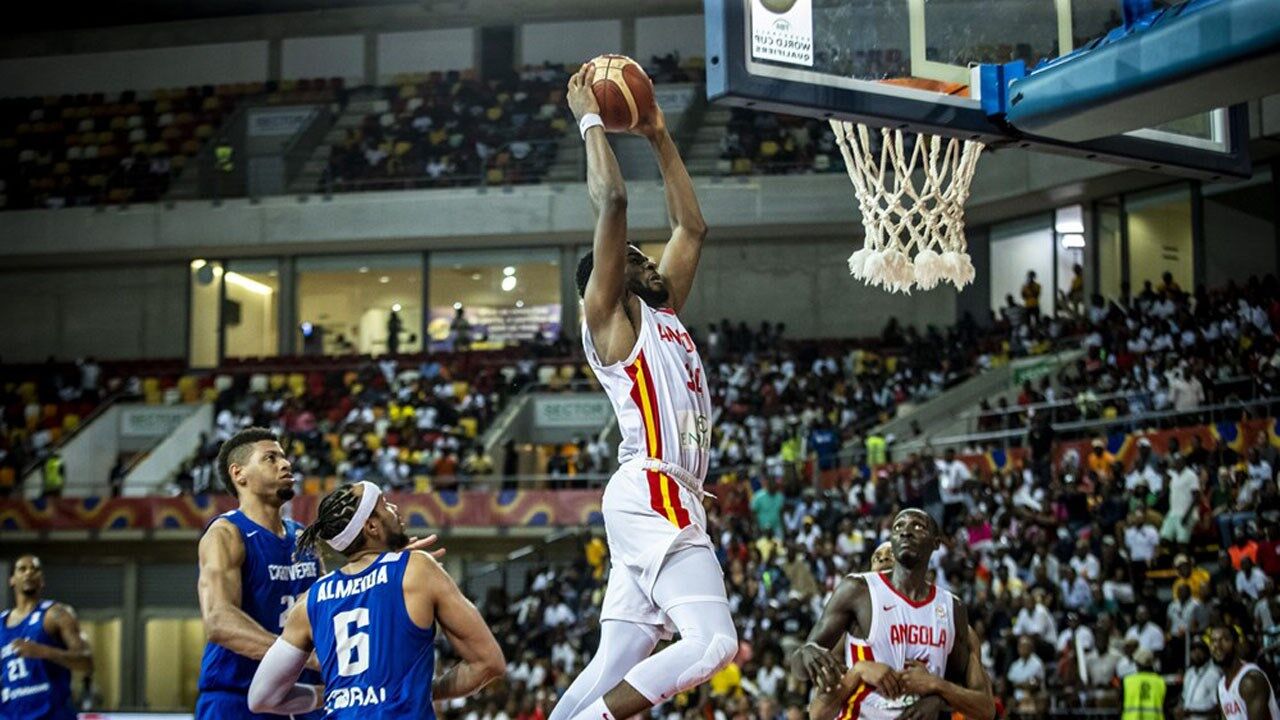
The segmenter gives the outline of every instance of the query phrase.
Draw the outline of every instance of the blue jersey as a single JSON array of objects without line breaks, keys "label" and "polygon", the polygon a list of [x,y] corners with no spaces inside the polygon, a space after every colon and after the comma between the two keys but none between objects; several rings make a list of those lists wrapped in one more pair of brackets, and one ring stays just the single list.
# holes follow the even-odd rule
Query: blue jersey
[{"label": "blue jersey", "polygon": [[18,657],[13,646],[15,640],[24,639],[62,649],[67,648],[60,638],[46,632],[44,628],[45,616],[55,602],[45,599],[26,617],[21,619],[16,626],[10,627],[11,609],[0,613],[0,686],[0,720],[74,720],[75,713],[71,706],[70,685],[71,671],[65,667],[51,661]]},{"label": "blue jersey", "polygon": [[[318,576],[318,561],[312,556],[295,559],[296,539],[302,527],[290,519],[284,519],[284,538],[252,521],[239,510],[232,510],[215,519],[226,519],[239,530],[245,549],[245,558],[241,570],[241,609],[267,631],[276,634],[281,633],[288,613],[299,595],[307,591]],[[259,663],[209,641],[204,651],[198,685],[200,693],[233,693],[246,696]],[[304,671],[303,682],[319,682],[318,675],[311,671]],[[243,705],[247,714],[247,699]]]},{"label": "blue jersey", "polygon": [[434,672],[434,628],[422,629],[413,623],[404,604],[403,580],[411,552],[385,552],[364,570],[351,576],[336,570],[317,581],[308,594],[308,612],[317,655],[321,664],[325,688],[325,707],[327,720],[371,720],[408,718],[434,720],[431,689]]}]

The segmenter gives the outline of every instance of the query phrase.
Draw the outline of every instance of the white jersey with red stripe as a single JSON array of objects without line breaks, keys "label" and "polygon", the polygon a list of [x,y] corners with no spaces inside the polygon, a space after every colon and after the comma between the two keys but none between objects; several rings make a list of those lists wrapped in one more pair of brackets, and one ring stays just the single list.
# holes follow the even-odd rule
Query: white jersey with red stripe
[{"label": "white jersey with red stripe", "polygon": [[[872,622],[865,639],[845,635],[845,657],[848,668],[860,660],[880,662],[896,670],[903,670],[908,662],[917,661],[925,663],[929,673],[941,677],[945,676],[946,662],[955,640],[954,596],[948,592],[939,592],[936,585],[931,586],[925,599],[919,602],[908,599],[892,585],[889,573],[863,573],[856,576],[866,579],[872,605]],[[884,698],[869,686],[859,686],[850,697],[838,716],[839,720],[892,720],[917,700],[918,696],[908,695],[893,699]]]},{"label": "white jersey with red stripe", "polygon": [[635,347],[625,360],[607,366],[601,363],[585,321],[582,334],[584,349],[590,365],[609,398],[617,415],[622,437],[618,457],[620,465],[638,459],[660,460],[684,484],[694,484],[693,490],[700,490],[708,468],[711,427],[711,401],[703,365],[689,333],[671,308],[655,309],[640,301],[640,319]]},{"label": "white jersey with red stripe", "polygon": [[1261,675],[1268,686],[1269,696],[1268,702],[1269,720],[1280,720],[1280,705],[1277,701],[1275,689],[1271,684],[1265,673],[1258,665],[1251,663],[1244,663],[1228,686],[1225,674],[1218,686],[1218,694],[1221,710],[1225,720],[1249,720],[1246,703],[1240,692],[1239,686],[1242,679],[1249,673],[1255,671]]}]

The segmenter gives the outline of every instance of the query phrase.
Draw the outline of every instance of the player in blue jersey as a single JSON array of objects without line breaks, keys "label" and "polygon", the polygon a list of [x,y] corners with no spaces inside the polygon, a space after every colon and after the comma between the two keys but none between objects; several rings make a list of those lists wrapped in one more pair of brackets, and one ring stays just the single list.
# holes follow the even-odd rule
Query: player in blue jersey
[{"label": "player in blue jersey", "polygon": [[[208,642],[202,659],[195,716],[198,720],[243,720],[256,717],[249,710],[246,695],[259,661],[275,641],[294,602],[319,577],[319,562],[313,557],[296,557],[296,539],[302,526],[283,517],[283,505],[294,496],[294,477],[291,464],[273,431],[249,427],[224,442],[217,457],[218,471],[229,491],[237,496],[239,507],[212,520],[199,543],[199,598]],[[319,680],[314,671],[308,677]]]},{"label": "player in blue jersey", "polygon": [[71,671],[92,672],[92,656],[73,609],[65,604],[43,599],[44,577],[39,559],[32,555],[23,555],[15,562],[9,582],[14,592],[14,607],[0,614],[0,720],[73,720],[76,716],[71,703],[70,685]]},{"label": "player in blue jersey", "polygon": [[[324,707],[328,720],[434,719],[433,701],[471,695],[506,672],[501,648],[481,616],[441,566],[428,554],[407,549],[408,539],[397,510],[372,483],[364,482],[338,488],[321,502],[316,522],[307,528],[299,542],[304,548],[322,541],[346,557],[346,565],[320,578],[290,614],[283,633],[262,660],[249,693],[250,707],[256,712],[295,713],[318,704]],[[434,678],[434,644],[437,625],[462,661]],[[297,682],[313,648],[322,666],[324,686]]]}]

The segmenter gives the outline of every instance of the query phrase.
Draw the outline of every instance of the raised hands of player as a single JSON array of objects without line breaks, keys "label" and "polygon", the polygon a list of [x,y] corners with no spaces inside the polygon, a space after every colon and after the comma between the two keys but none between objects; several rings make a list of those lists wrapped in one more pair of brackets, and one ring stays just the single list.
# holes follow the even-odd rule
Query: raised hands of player
[{"label": "raised hands of player", "polygon": [[592,113],[599,114],[600,110],[592,86],[595,74],[594,64],[588,63],[582,66],[579,71],[570,77],[567,87],[566,99],[576,120],[580,122],[584,115]]},{"label": "raised hands of player", "polygon": [[859,661],[858,668],[863,682],[877,689],[878,693],[886,698],[892,699],[900,696],[906,692],[902,679],[901,674],[895,671],[889,666],[882,663],[867,661]]},{"label": "raised hands of player", "polygon": [[937,693],[937,687],[936,683],[939,678],[929,672],[925,664],[917,661],[909,661],[899,676],[903,693],[923,696]]},{"label": "raised hands of player", "polygon": [[805,680],[815,684],[821,692],[827,692],[839,687],[844,671],[844,667],[838,658],[828,650],[814,643],[810,642],[799,648],[792,657],[792,672]]},{"label": "raised hands of player", "polygon": [[424,538],[410,538],[410,542],[406,547],[407,551],[420,550],[427,551],[434,558],[438,560],[444,557],[447,551],[444,547],[433,551],[429,549],[438,542],[438,535],[433,533]]},{"label": "raised hands of player", "polygon": [[658,105],[655,97],[649,110],[640,112],[641,119],[636,126],[627,132],[653,139],[666,131],[665,117],[661,109]]}]

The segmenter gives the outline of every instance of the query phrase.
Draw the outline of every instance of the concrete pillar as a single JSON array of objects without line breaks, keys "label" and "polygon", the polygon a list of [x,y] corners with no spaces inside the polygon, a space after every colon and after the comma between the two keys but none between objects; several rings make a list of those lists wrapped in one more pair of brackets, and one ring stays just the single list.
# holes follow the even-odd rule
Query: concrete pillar
[{"label": "concrete pillar", "polygon": [[370,86],[376,86],[379,84],[378,55],[378,34],[375,32],[367,32],[364,36],[364,71],[363,80],[365,85]]},{"label": "concrete pillar", "polygon": [[280,283],[277,304],[279,334],[277,350],[282,355],[295,355],[298,351],[297,345],[298,333],[296,259],[293,255],[280,258],[279,277]]},{"label": "concrete pillar", "polygon": [[643,63],[644,59],[635,57],[636,49],[636,19],[634,16],[624,17],[621,21],[621,53]]},{"label": "concrete pillar", "polygon": [[121,669],[131,670],[124,673],[126,679],[121,688],[121,704],[125,707],[141,707],[145,698],[145,654],[144,629],[139,608],[139,562],[135,559],[128,559],[124,565],[121,622]]},{"label": "concrete pillar", "polygon": [[267,80],[272,81],[279,82],[282,78],[283,38],[271,38],[268,42],[268,57]]},{"label": "concrete pillar", "polygon": [[586,249],[580,250],[572,245],[568,245],[560,247],[561,304],[561,314],[560,319],[563,335],[573,340],[579,339],[578,315],[579,301],[576,284],[576,271],[579,256],[584,253]]}]

